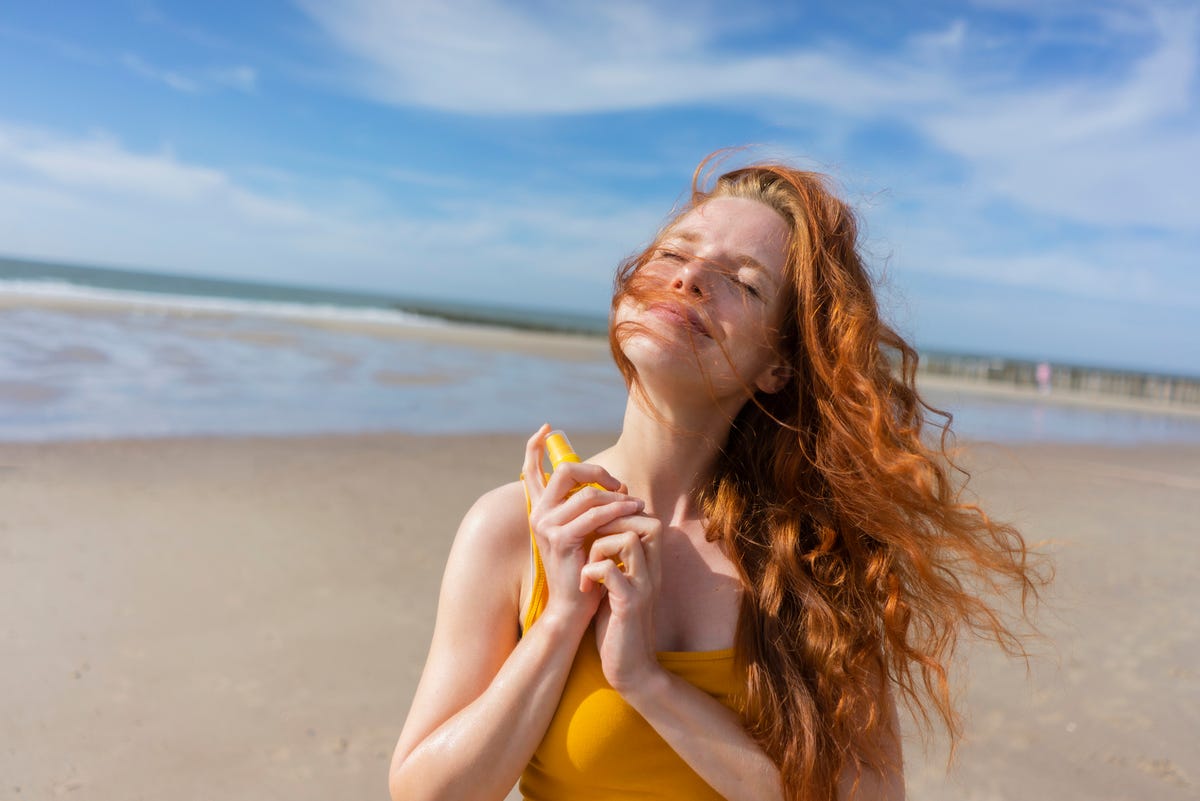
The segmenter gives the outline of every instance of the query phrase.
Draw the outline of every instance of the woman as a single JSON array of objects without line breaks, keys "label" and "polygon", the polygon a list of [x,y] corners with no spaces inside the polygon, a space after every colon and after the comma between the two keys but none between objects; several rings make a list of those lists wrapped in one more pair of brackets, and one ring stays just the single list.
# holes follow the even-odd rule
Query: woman
[{"label": "woman", "polygon": [[617,276],[609,341],[631,392],[618,442],[583,464],[564,464],[546,481],[541,470],[546,425],[528,441],[522,480],[485,494],[465,516],[448,559],[430,654],[391,765],[393,799],[502,799],[519,776],[526,799],[709,798],[746,799],[901,799],[904,791],[893,689],[926,718],[932,710],[956,736],[960,726],[949,699],[946,667],[960,629],[982,632],[1019,651],[1019,642],[971,586],[1016,589],[1023,602],[1037,586],[1021,535],[959,500],[944,450],[921,440],[929,412],[914,390],[916,352],[881,321],[869,278],[858,252],[854,216],[819,176],[772,163],[734,170],[705,188],[700,165],[690,202],[645,251],[622,266]]}]

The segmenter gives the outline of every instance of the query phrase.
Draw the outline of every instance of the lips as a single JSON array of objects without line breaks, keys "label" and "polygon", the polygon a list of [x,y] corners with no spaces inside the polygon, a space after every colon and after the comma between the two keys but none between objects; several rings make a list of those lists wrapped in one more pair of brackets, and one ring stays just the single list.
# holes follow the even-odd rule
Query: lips
[{"label": "lips", "polygon": [[677,327],[686,328],[696,335],[708,338],[712,337],[696,311],[680,306],[664,303],[656,303],[649,307],[650,313]]}]

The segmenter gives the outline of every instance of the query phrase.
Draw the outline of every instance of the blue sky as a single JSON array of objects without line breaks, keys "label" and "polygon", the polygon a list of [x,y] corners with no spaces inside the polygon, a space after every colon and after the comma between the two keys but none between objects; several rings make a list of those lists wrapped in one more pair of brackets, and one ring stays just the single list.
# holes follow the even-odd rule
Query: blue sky
[{"label": "blue sky", "polygon": [[647,241],[683,193],[697,160],[718,147],[753,144],[751,155],[788,159],[832,174],[864,216],[867,252],[885,284],[883,298],[898,326],[924,346],[1200,374],[1200,5],[1110,0],[832,3],[766,2],[495,2],[491,0],[271,0],[249,3],[151,2],[8,2],[0,6],[0,255],[380,291],[403,295],[604,312],[614,264]]}]

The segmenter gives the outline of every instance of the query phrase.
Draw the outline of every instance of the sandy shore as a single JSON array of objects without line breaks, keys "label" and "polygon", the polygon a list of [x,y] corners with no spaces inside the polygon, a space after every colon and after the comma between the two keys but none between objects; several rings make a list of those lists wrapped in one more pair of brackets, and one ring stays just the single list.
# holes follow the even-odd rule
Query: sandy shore
[{"label": "sandy shore", "polygon": [[1034,388],[980,380],[968,380],[960,377],[921,372],[918,377],[918,385],[923,393],[936,392],[980,396],[1009,401],[1115,410],[1194,419],[1200,418],[1200,407],[1181,403],[1173,404],[1144,398],[1128,397],[1091,391],[1068,391],[1062,390],[1042,395]]},{"label": "sandy shore", "polygon": [[[0,446],[0,625],[6,658],[0,711],[0,798],[164,799],[384,799],[387,762],[423,661],[443,561],[457,520],[476,495],[519,471],[521,436],[425,438],[400,436],[133,441]],[[1053,539],[1059,576],[1042,622],[1050,637],[1030,671],[988,649],[970,654],[969,739],[949,780],[937,746],[928,757],[912,742],[907,752],[910,799],[1183,799],[1200,797],[1200,588],[1200,530],[1200,447],[980,447],[969,454],[977,488],[997,514],[1015,521],[1034,539]],[[582,451],[602,440],[572,432]]]},{"label": "sandy shore", "polygon": [[[502,326],[445,322],[434,319],[414,322],[350,315],[322,315],[301,305],[282,306],[273,313],[225,308],[222,301],[194,299],[191,306],[170,295],[159,299],[150,294],[135,301],[129,297],[96,295],[65,295],[11,291],[0,292],[0,310],[39,308],[73,315],[106,318],[140,312],[188,318],[260,320],[261,331],[241,327],[226,334],[211,333],[264,346],[290,344],[273,326],[278,319],[343,333],[361,334],[384,339],[458,345],[481,350],[515,353],[574,362],[609,362],[611,358],[606,336],[518,330]],[[919,374],[918,385],[938,397],[950,395],[981,396],[1003,400],[1160,414],[1195,419],[1200,418],[1200,407],[1086,391],[1060,391],[1043,395],[1031,388],[924,372]]]}]

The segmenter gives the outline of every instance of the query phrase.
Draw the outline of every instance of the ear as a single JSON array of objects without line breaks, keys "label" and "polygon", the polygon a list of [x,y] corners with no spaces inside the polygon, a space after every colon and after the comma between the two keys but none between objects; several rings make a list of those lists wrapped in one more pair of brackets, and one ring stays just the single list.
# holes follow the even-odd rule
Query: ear
[{"label": "ear", "polygon": [[793,374],[792,368],[785,363],[777,363],[764,370],[756,382],[757,389],[770,395],[777,392],[787,385]]}]

